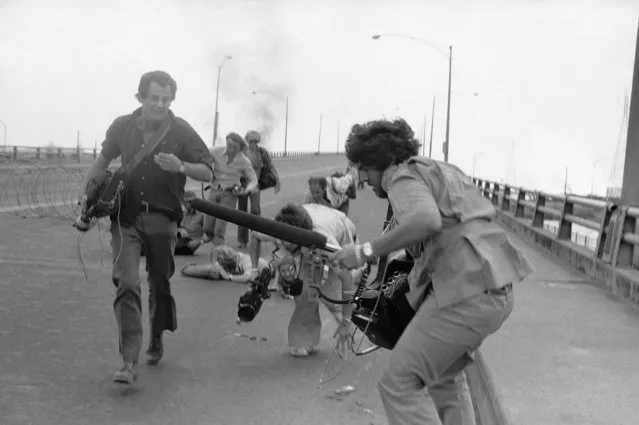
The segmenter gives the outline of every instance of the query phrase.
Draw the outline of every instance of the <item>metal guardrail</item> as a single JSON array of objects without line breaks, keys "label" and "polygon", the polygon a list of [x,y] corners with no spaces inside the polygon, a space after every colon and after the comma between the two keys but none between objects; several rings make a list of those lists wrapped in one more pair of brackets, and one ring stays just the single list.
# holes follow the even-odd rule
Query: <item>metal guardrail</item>
[{"label": "metal guardrail", "polygon": [[[571,195],[558,195],[494,182],[473,177],[473,182],[478,186],[484,196],[489,199],[501,212],[513,215],[517,219],[526,221],[530,227],[550,233],[557,240],[573,243],[573,223],[598,232],[597,240],[592,255],[613,267],[628,267],[639,269],[639,230],[639,208],[616,204],[612,202]],[[547,229],[543,223],[548,219],[554,219],[559,222],[555,229]]]},{"label": "metal guardrail", "polygon": [[[98,149],[54,147],[0,146],[0,165],[9,163],[34,164],[45,163],[43,164],[89,163],[95,160],[99,153]],[[326,153],[314,152],[290,151],[286,152],[280,151],[270,151],[272,158],[295,157],[299,157],[326,154],[334,155],[335,152]]]}]

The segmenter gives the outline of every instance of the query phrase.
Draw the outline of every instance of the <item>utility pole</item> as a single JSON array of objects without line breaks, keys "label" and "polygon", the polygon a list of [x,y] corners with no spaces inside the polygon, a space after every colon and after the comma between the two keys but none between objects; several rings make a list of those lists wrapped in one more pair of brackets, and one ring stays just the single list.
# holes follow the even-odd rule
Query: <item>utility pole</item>
[{"label": "utility pole", "polygon": [[340,122],[338,119],[337,124],[337,139],[336,154],[339,154],[339,146],[340,128]]},{"label": "utility pole", "polygon": [[220,78],[221,70],[223,66],[225,61],[232,59],[232,56],[228,55],[224,57],[224,58],[218,67],[216,90],[215,106],[214,125],[212,146],[215,146],[216,141],[218,132],[218,123],[219,119],[218,104],[219,96]]},{"label": "utility pole", "polygon": [[567,195],[568,179],[568,167],[566,167],[565,176],[564,193],[564,195]]},{"label": "utility pole", "polygon": [[287,146],[288,126],[289,103],[288,97],[287,95],[286,100],[285,123],[284,147],[284,156],[286,157],[288,153]]},{"label": "utility pole", "polygon": [[430,133],[429,152],[428,157],[432,159],[432,146],[433,138],[434,120],[435,108],[436,96],[433,96],[433,103],[432,107],[431,124]]},{"label": "utility pole", "polygon": [[449,147],[450,137],[449,139],[450,131],[450,119],[451,97],[451,89],[452,67],[452,44],[449,48],[449,65],[448,88],[447,110],[446,125],[446,138],[444,146],[444,161],[448,163],[449,153]]},{"label": "utility pole", "polygon": [[318,138],[318,155],[320,152],[321,141],[322,127],[322,114],[320,114],[320,120]]},{"label": "utility pole", "polygon": [[630,204],[635,206],[639,205],[639,186],[637,183],[639,180],[639,30],[638,28],[636,42],[630,108],[628,120],[628,127],[625,152],[625,156],[621,198],[624,203]]}]

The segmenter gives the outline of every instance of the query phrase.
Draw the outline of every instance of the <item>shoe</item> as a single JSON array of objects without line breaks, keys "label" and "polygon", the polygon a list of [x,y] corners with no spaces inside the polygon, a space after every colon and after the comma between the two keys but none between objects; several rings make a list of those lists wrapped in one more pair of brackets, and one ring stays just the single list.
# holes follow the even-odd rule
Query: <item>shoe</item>
[{"label": "shoe", "polygon": [[245,249],[247,246],[247,244],[245,243],[238,243],[237,248],[240,249]]},{"label": "shoe", "polygon": [[163,356],[163,347],[162,334],[152,336],[146,353],[147,355],[147,363],[150,365],[157,365]]},{"label": "shoe", "polygon": [[124,363],[121,369],[114,374],[113,381],[118,383],[127,384],[129,385],[134,383],[137,379],[138,374],[138,370],[137,363]]},{"label": "shoe", "polygon": [[296,357],[307,357],[317,352],[316,348],[312,346],[306,346],[302,347],[296,348],[291,348],[289,352],[291,356]]}]

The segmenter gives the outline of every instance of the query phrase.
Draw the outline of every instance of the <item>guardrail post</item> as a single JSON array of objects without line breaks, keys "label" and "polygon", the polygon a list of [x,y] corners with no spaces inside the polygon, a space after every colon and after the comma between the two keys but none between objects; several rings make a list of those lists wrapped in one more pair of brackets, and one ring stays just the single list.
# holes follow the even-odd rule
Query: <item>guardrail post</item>
[{"label": "guardrail post", "polygon": [[627,267],[632,264],[634,253],[634,244],[630,244],[623,241],[623,237],[624,233],[631,232],[635,233],[636,221],[633,217],[629,217],[627,213],[629,207],[625,206],[622,206],[617,214],[613,218],[614,222],[613,233],[609,244],[607,240],[605,245],[610,245],[612,252],[611,264],[614,269],[616,266]]},{"label": "guardrail post", "polygon": [[556,235],[557,239],[562,240],[571,240],[572,230],[572,222],[565,219],[567,214],[573,215],[574,204],[570,201],[568,196],[566,196],[563,206]]},{"label": "guardrail post", "polygon": [[537,193],[537,198],[533,215],[532,226],[533,227],[543,228],[545,215],[543,211],[541,211],[539,207],[544,207],[546,203],[546,196],[541,193]]},{"label": "guardrail post", "polygon": [[491,201],[494,206],[500,205],[499,204],[499,199],[500,189],[500,184],[498,183],[494,183],[493,186],[492,197]]},{"label": "guardrail post", "polygon": [[491,184],[489,181],[485,181],[484,183],[483,194],[484,197],[490,199],[490,188]]},{"label": "guardrail post", "polygon": [[96,160],[97,158],[97,149],[93,149],[93,160]]},{"label": "guardrail post", "polygon": [[596,245],[595,258],[606,259],[609,261],[610,257],[610,246],[606,247],[608,240],[611,240],[611,234],[614,229],[614,223],[610,223],[614,212],[618,209],[616,205],[612,203],[608,203],[603,210]]},{"label": "guardrail post", "polygon": [[515,217],[522,218],[524,218],[525,214],[525,207],[522,202],[526,200],[526,190],[522,188],[520,188],[518,192],[518,195],[515,210]]},{"label": "guardrail post", "polygon": [[506,185],[504,187],[504,192],[502,200],[501,209],[505,211],[510,211],[511,191],[511,190],[510,186]]},{"label": "guardrail post", "polygon": [[39,160],[41,159],[41,149],[42,148],[38,147],[36,149],[36,159]]},{"label": "guardrail post", "polygon": [[14,146],[13,148],[12,155],[12,159],[13,161],[17,161],[18,155],[18,150],[17,146]]}]

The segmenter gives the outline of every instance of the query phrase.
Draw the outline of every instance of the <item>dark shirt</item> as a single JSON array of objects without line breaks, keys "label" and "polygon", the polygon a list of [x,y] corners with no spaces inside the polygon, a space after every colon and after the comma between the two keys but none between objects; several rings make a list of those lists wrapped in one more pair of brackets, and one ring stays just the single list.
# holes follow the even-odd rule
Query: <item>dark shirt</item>
[{"label": "dark shirt", "polygon": [[[123,225],[130,224],[132,219],[147,205],[150,211],[163,213],[177,223],[183,218],[182,203],[186,178],[185,174],[163,171],[155,162],[153,156],[158,153],[172,153],[184,162],[205,164],[211,168],[212,160],[209,150],[201,138],[189,124],[169,111],[173,123],[167,134],[153,152],[143,159],[130,176],[125,197],[119,216]],[[141,116],[141,108],[137,108],[132,114],[117,117],[107,130],[101,153],[109,161],[121,156],[122,165],[127,164],[142,147],[144,143],[142,132],[137,123],[137,119]],[[117,215],[111,219],[118,219]]]}]

